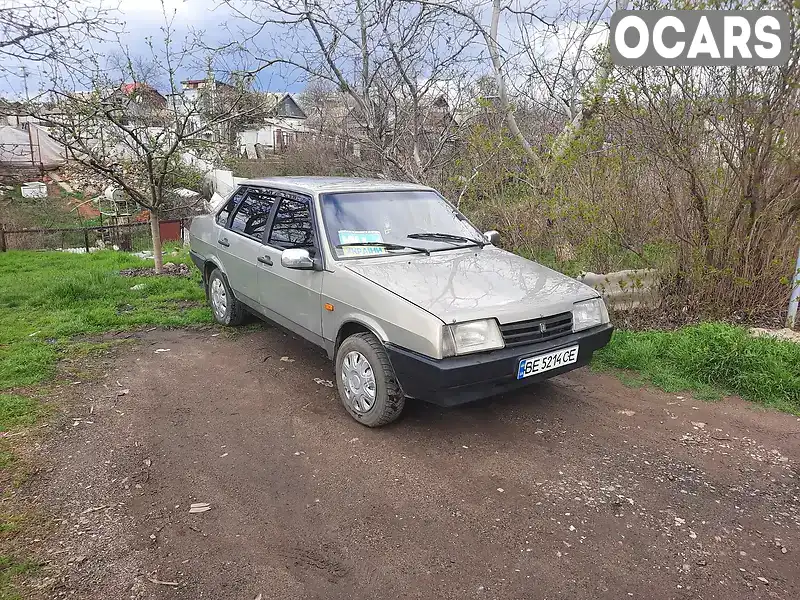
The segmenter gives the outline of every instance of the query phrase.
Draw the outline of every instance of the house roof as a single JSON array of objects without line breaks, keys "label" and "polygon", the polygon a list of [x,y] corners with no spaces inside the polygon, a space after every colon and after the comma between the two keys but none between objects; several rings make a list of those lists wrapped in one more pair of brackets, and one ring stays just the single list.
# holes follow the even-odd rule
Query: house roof
[{"label": "house roof", "polygon": [[291,93],[285,92],[274,92],[267,91],[259,93],[266,100],[266,109],[270,110],[276,107],[287,98],[293,103],[302,114],[304,119],[308,116],[300,105],[295,99]]},{"label": "house roof", "polygon": [[146,83],[138,82],[132,83],[124,83],[119,86],[119,91],[126,96],[130,96],[137,92],[141,94],[140,98],[144,98],[145,94],[150,102],[154,101],[158,104],[166,104],[166,98],[152,86]]},{"label": "house roof", "polygon": [[158,91],[147,83],[137,82],[131,83],[124,83],[120,86],[120,90],[126,94],[130,94],[136,91],[142,91],[156,94],[161,95]]}]

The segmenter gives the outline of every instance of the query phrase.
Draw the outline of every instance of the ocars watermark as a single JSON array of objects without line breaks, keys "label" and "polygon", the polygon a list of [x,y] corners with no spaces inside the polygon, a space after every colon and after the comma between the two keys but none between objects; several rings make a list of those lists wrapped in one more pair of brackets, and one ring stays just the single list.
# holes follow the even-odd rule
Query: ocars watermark
[{"label": "ocars watermark", "polygon": [[615,12],[611,19],[610,49],[613,63],[622,65],[785,65],[790,53],[790,21],[786,12],[778,10],[697,10],[672,11],[662,10],[624,10]]}]

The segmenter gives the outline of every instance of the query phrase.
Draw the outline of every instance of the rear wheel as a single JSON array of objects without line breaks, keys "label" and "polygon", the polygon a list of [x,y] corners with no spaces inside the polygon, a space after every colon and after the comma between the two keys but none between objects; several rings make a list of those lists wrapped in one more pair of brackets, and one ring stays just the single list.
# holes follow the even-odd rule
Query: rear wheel
[{"label": "rear wheel", "polygon": [[345,408],[354,419],[368,427],[379,427],[392,422],[399,417],[404,407],[405,397],[398,383],[387,354],[380,341],[370,333],[357,333],[344,340],[337,350],[335,365],[337,384],[340,397]]},{"label": "rear wheel", "polygon": [[229,285],[224,275],[220,270],[215,268],[211,273],[208,280],[207,294],[210,307],[215,321],[221,324],[229,326],[239,325],[244,321],[246,313],[244,305],[235,298]]}]

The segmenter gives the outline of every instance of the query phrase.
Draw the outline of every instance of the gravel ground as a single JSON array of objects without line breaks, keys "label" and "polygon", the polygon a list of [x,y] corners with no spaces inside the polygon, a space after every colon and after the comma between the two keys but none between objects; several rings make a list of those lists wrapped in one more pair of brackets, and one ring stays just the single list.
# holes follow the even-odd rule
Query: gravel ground
[{"label": "gravel ground", "polygon": [[135,348],[118,353],[99,382],[69,386],[73,401],[68,417],[38,448],[46,463],[17,496],[48,516],[46,528],[26,544],[46,561],[39,584],[24,591],[30,598],[243,600],[424,598],[719,599],[800,597],[800,497],[797,468],[800,457],[800,419],[762,410],[733,399],[710,405],[687,397],[624,387],[615,379],[582,369],[517,394],[452,410],[413,402],[398,424],[374,431],[348,418],[330,387],[331,365],[319,351],[277,330],[266,328],[232,337],[206,330],[144,332]]}]

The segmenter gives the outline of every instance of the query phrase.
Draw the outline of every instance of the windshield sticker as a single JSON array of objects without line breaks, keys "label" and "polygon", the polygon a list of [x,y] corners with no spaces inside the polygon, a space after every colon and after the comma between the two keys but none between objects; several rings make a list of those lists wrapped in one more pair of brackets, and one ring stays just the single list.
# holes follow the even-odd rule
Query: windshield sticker
[{"label": "windshield sticker", "polygon": [[[381,232],[377,231],[362,231],[340,230],[338,234],[340,244],[363,243],[383,243],[383,238]],[[386,249],[379,246],[355,246],[351,247],[340,248],[343,256],[359,256],[364,255],[387,254]]]}]

